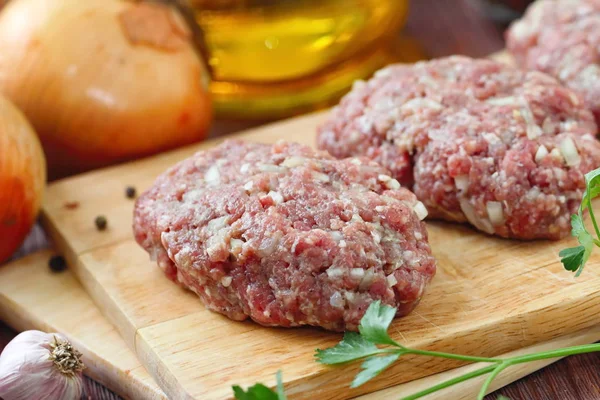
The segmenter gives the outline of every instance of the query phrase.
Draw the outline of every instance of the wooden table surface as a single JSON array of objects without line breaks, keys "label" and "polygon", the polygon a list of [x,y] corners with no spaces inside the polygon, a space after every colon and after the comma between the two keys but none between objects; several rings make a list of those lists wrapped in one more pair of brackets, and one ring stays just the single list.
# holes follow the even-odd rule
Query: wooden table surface
[{"label": "wooden table surface", "polygon": [[[502,34],[506,22],[514,17],[513,13],[498,6],[497,0],[491,7],[492,0],[412,0],[411,14],[403,35],[415,40],[428,57],[439,57],[452,54],[463,54],[471,56],[483,56],[501,50],[504,46]],[[600,354],[596,353],[569,357],[518,381],[486,397],[487,400],[495,399],[501,394],[513,400],[548,400],[552,399],[567,400],[587,400],[600,399]],[[84,399],[115,400],[120,398],[92,380],[86,379]],[[37,226],[24,245],[13,257],[19,257],[47,245],[42,231]],[[257,124],[236,123],[216,121],[212,135],[222,135]],[[16,333],[0,321],[0,351]]]}]

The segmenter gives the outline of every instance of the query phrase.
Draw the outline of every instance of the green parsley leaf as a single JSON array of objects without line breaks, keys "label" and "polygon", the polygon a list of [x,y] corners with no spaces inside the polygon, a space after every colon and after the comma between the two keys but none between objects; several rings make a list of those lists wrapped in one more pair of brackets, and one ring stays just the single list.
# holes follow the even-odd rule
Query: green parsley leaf
[{"label": "green parsley leaf", "polygon": [[335,346],[324,350],[317,349],[315,355],[318,362],[324,364],[337,364],[349,362],[378,354],[384,351],[377,348],[376,345],[357,333],[353,332],[346,332],[342,341]]},{"label": "green parsley leaf", "polygon": [[385,356],[377,356],[371,357],[365,360],[361,366],[361,370],[355,377],[351,385],[351,388],[355,388],[367,382],[372,379],[378,375],[390,365],[394,362],[399,358],[401,354],[392,354]]},{"label": "green parsley leaf", "polygon": [[576,214],[571,217],[572,235],[578,238],[580,246],[575,247],[562,250],[558,255],[563,258],[561,260],[565,269],[576,272],[576,276],[580,275],[586,262],[590,256],[594,246],[594,242],[593,238],[587,230],[583,222],[581,215]]},{"label": "green parsley leaf", "polygon": [[245,392],[239,385],[234,385],[232,388],[234,392],[235,399],[240,400],[287,400],[283,387],[281,370],[276,372],[277,392],[275,392],[266,386],[260,383],[258,383],[250,387]]},{"label": "green parsley leaf", "polygon": [[582,268],[584,263],[584,257],[586,250],[584,246],[578,246],[576,247],[564,249],[559,252],[559,256],[561,257],[561,262],[566,270],[570,271],[575,272]]},{"label": "green parsley leaf", "polygon": [[403,347],[389,337],[387,331],[396,313],[396,308],[383,304],[378,300],[377,302],[371,303],[360,322],[359,329],[361,336],[368,341],[378,344],[387,344],[399,347]]},{"label": "green parsley leaf", "polygon": [[235,399],[240,400],[280,400],[278,394],[274,392],[269,388],[262,384],[258,383],[248,388],[246,392],[239,386],[235,385],[233,388]]},{"label": "green parsley leaf", "polygon": [[588,198],[593,199],[600,196],[600,168],[597,169],[590,172],[585,175],[586,187],[586,192],[584,195],[582,202],[582,210],[586,209],[588,205]]}]

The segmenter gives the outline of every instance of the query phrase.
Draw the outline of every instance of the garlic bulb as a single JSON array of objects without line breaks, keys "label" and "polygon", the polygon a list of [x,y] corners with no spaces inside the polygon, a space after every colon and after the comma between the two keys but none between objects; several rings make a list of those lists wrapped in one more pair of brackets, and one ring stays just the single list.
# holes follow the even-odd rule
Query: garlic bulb
[{"label": "garlic bulb", "polygon": [[79,400],[82,393],[82,376],[81,372],[84,367],[80,359],[81,354],[72,347],[70,343],[59,334],[49,334],[38,331],[26,331],[14,338],[5,348],[0,357],[0,398],[7,400]]}]

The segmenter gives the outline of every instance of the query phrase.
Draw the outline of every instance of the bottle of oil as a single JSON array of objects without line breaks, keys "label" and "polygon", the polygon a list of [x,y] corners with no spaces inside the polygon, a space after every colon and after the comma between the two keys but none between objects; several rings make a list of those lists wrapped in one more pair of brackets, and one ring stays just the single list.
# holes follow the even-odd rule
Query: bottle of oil
[{"label": "bottle of oil", "polygon": [[233,118],[278,118],[323,107],[338,99],[351,85],[354,80],[366,77],[384,65],[398,60],[411,61],[422,57],[414,51],[398,55],[399,30],[405,21],[408,11],[408,0],[190,0],[197,22],[202,29],[213,77],[211,88],[218,116]]}]

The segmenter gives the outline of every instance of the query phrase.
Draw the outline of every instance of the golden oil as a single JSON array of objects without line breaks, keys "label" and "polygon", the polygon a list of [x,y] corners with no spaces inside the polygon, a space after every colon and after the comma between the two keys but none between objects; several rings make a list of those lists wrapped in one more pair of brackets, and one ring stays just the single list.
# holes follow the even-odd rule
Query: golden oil
[{"label": "golden oil", "polygon": [[366,77],[385,64],[404,58],[408,62],[422,57],[410,47],[398,53],[399,30],[405,21],[408,11],[408,0],[191,0],[196,19],[203,31],[213,76],[211,89],[219,116],[249,118],[270,118],[281,117],[318,108],[335,101],[357,79]]}]

